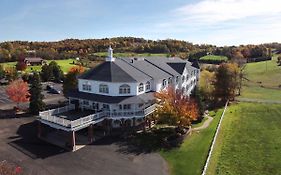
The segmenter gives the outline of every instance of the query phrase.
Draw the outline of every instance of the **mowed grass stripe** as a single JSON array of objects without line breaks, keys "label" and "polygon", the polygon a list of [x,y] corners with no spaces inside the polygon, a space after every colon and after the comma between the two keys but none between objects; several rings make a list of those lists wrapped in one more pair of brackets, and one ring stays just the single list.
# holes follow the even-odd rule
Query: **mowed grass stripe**
[{"label": "mowed grass stripe", "polygon": [[218,137],[208,170],[206,174],[213,175],[223,175],[227,174],[234,175],[242,175],[249,174],[253,175],[258,174],[268,175],[277,174],[281,174],[281,105],[245,103],[240,103],[229,107],[221,127],[221,131]]}]

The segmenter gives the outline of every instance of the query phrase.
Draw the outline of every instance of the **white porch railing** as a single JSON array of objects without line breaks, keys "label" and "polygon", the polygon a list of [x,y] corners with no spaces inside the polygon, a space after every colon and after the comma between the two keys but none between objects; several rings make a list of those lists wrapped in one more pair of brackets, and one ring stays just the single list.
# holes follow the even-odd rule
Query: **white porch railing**
[{"label": "white porch railing", "polygon": [[150,106],[143,110],[139,110],[135,111],[131,110],[127,111],[104,111],[86,116],[72,121],[66,118],[64,118],[56,116],[57,115],[64,112],[70,111],[75,109],[75,105],[71,105],[54,109],[41,112],[39,112],[39,118],[43,120],[49,121],[56,124],[69,128],[74,128],[93,121],[100,119],[104,117],[122,117],[139,116],[143,116],[143,117],[150,114],[156,110],[157,104],[154,104]]},{"label": "white porch railing", "polygon": [[72,110],[76,109],[75,108],[75,105],[74,104],[70,104],[70,105],[62,107],[49,110],[41,112],[39,112],[39,116],[41,117],[42,116],[50,116],[59,114],[65,112]]},{"label": "white porch railing", "polygon": [[89,115],[85,117],[81,118],[78,119],[70,122],[70,127],[72,128],[76,128],[74,127],[80,126],[86,123],[94,121],[102,118],[105,117],[104,112],[100,112],[98,113]]}]

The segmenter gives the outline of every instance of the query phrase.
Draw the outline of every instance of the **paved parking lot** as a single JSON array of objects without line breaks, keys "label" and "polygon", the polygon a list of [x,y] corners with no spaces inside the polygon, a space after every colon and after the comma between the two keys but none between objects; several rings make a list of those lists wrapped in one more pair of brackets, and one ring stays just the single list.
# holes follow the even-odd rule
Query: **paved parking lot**
[{"label": "paved parking lot", "polygon": [[3,104],[11,103],[12,102],[8,97],[5,91],[6,87],[7,86],[0,86],[0,105]]},{"label": "paved parking lot", "polygon": [[62,174],[75,175],[141,175],[164,175],[168,174],[167,164],[159,154],[155,153],[137,154],[132,152],[121,142],[113,138],[106,138],[102,139],[75,152],[66,152],[62,149],[48,144],[37,139],[36,136],[36,125],[33,118],[0,119],[0,161],[5,160],[21,167],[22,167],[24,174],[33,175],[58,175]]},{"label": "paved parking lot", "polygon": [[[58,84],[50,82],[46,83],[42,83],[42,87],[43,91],[42,94],[43,94],[45,98],[44,97],[44,102],[47,104],[55,104],[59,102],[57,101],[64,101],[66,100],[63,95],[62,90],[62,84]],[[5,90],[7,86],[0,86],[0,110],[12,109],[16,104],[10,100],[5,91]],[[46,88],[47,84],[53,85],[53,86],[62,93],[59,94],[54,94],[49,92]],[[24,103],[26,104],[20,104],[21,108],[28,108],[28,103]]]}]

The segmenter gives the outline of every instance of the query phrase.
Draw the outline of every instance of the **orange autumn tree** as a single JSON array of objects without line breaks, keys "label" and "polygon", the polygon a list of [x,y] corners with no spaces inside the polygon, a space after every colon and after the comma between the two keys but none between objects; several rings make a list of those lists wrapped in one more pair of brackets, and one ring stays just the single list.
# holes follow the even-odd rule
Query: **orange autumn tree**
[{"label": "orange autumn tree", "polygon": [[156,116],[159,121],[170,125],[176,125],[180,127],[183,127],[190,126],[192,121],[193,121],[197,120],[199,113],[198,107],[194,100],[191,99],[186,96],[180,91],[176,91],[171,87],[169,87],[165,90],[163,90],[155,95],[160,105],[159,106],[156,111]]},{"label": "orange autumn tree", "polygon": [[70,68],[69,72],[78,72],[76,73],[81,74],[85,72],[85,68],[83,66],[79,65],[80,66],[74,66]]},{"label": "orange autumn tree", "polygon": [[30,101],[29,100],[29,96],[30,96],[28,89],[29,90],[28,84],[22,80],[20,79],[12,81],[8,86],[7,85],[6,92],[7,94],[11,100],[17,103],[17,108],[19,105],[19,103],[26,102]]}]

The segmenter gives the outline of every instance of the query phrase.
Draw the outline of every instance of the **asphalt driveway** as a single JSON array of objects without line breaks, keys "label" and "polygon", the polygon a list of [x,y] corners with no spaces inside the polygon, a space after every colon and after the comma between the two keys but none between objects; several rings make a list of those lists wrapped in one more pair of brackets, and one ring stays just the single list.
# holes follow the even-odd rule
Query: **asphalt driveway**
[{"label": "asphalt driveway", "polygon": [[168,170],[167,165],[163,158],[158,153],[145,153],[137,154],[129,151],[125,145],[113,138],[105,138],[83,148],[75,152],[66,152],[62,149],[41,141],[36,138],[36,124],[33,122],[35,118],[15,118],[13,119],[0,119],[0,160],[6,160],[18,166],[22,167],[24,174],[35,175],[58,175],[62,174],[75,175],[141,175],[163,175],[168,174]]}]

